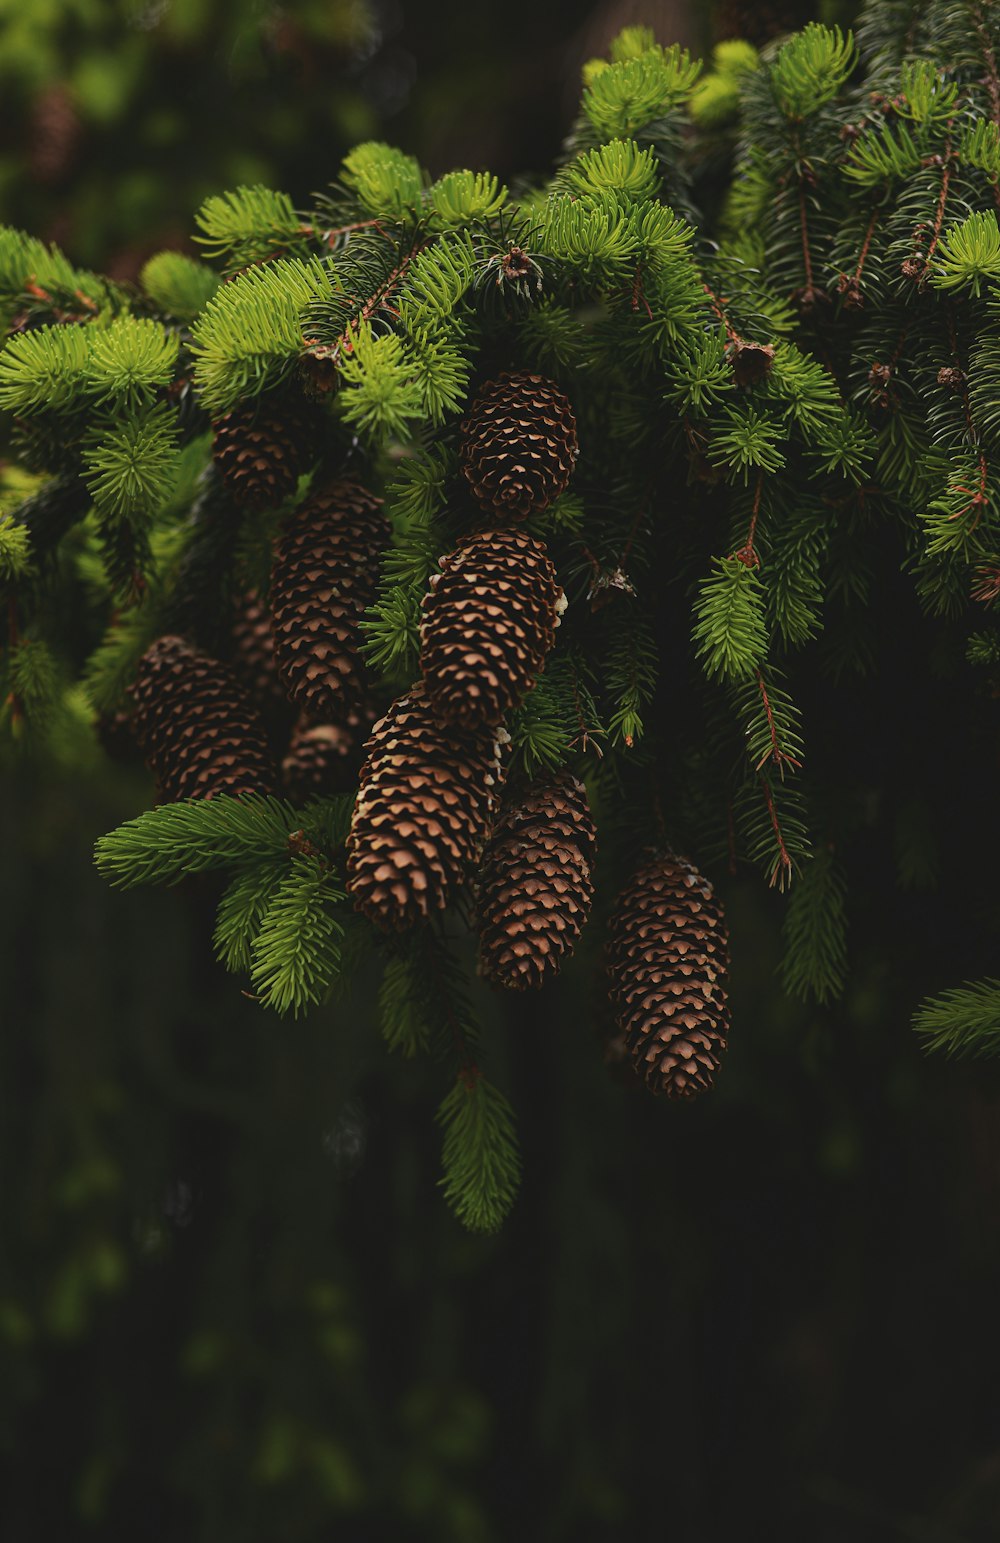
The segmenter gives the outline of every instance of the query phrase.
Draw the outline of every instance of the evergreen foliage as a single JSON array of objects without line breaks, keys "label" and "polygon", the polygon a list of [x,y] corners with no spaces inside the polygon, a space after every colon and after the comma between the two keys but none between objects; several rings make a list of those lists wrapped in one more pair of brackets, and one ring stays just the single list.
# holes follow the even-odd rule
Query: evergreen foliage
[{"label": "evergreen foliage", "polygon": [[[209,420],[256,402],[307,401],[322,425],[295,497],[330,475],[352,476],[384,494],[392,532],[375,601],[360,622],[374,706],[382,709],[419,674],[421,605],[442,555],[481,520],[461,475],[462,417],[477,387],[503,369],[548,373],[571,398],[581,450],[568,494],[531,514],[527,528],[549,548],[569,605],[542,674],[504,728],[509,779],[572,765],[591,784],[611,887],[648,838],[756,868],[787,898],[785,988],[827,1002],[845,983],[850,874],[837,856],[853,819],[835,760],[814,766],[797,684],[846,679],[869,666],[863,622],[889,572],[905,575],[929,634],[960,640],[959,667],[996,665],[997,642],[982,616],[1000,595],[1000,422],[999,22],[935,2],[912,32],[876,0],[855,36],[815,23],[763,56],[738,43],[719,49],[710,72],[634,27],[586,69],[581,112],[554,178],[514,197],[490,174],[461,168],[433,182],[409,154],[372,140],[353,149],[329,190],[300,212],[286,194],[255,185],[207,199],[197,218],[205,263],[165,253],[149,261],[134,292],[75,271],[59,253],[14,230],[0,233],[0,306],[10,334],[0,357],[0,394],[13,454],[38,483],[0,517],[0,573],[13,618],[1,679],[13,738],[49,720],[82,679],[96,716],[123,706],[142,650],[166,629],[222,649],[222,612],[241,590],[263,588],[281,510],[241,511],[207,466]],[[169,882],[213,868],[230,876],[217,913],[216,951],[269,1008],[298,1015],[352,974],[365,939],[386,957],[379,1011],[390,1048],[450,1055],[455,1079],[441,1106],[446,1198],[468,1225],[491,1231],[514,1198],[518,1163],[509,1107],[473,1058],[475,1018],[451,948],[435,928],[389,944],[363,926],[345,897],[342,854],[352,800],[348,795],[296,808],[272,797],[159,806],[100,841],[97,864],[114,883]],[[932,1045],[986,1044],[994,984],[930,1002],[917,1021]],[[732,184],[719,218],[697,210],[699,168],[708,152],[733,156]],[[86,658],[69,649],[55,618],[70,601],[93,617]]]}]

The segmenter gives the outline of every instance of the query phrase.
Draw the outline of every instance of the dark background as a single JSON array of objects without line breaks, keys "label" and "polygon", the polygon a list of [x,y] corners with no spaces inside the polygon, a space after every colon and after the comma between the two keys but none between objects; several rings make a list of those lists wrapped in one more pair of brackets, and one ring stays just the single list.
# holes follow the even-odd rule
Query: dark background
[{"label": "dark background", "polygon": [[[906,584],[887,579],[870,619],[877,674],[805,695],[806,742],[817,764],[839,766],[860,810],[851,850],[851,976],[843,1002],[827,1010],[792,1004],[777,987],[782,904],[755,879],[721,880],[734,936],[733,1037],[717,1092],[690,1107],[666,1106],[617,1078],[603,1061],[590,952],[555,987],[508,1010],[486,1001],[490,1060],[519,1114],[526,1177],[510,1223],[492,1240],[465,1235],[436,1192],[442,1067],[389,1060],[372,1019],[373,981],[301,1023],[266,1018],[211,959],[212,884],[120,896],[95,876],[93,839],[149,802],[144,777],[103,763],[14,773],[0,802],[0,1536],[4,1543],[131,1537],[212,1543],[266,1540],[769,1539],[979,1543],[1000,1533],[1000,1415],[997,1296],[1000,1279],[1000,1081],[994,1068],[925,1059],[909,1025],[920,996],[989,970],[995,933],[997,702],[943,678]],[[634,19],[698,46],[748,24],[758,37],[793,20],[788,10],[563,4],[491,7],[174,3],[0,13],[0,195],[3,219],[62,240],[73,257],[126,274],[166,242],[183,242],[203,194],[258,176],[303,198],[329,180],[352,140],[378,133],[417,153],[432,171],[487,163],[505,177],[550,165],[574,109],[580,63]],[[914,825],[927,831],[922,866],[903,859]]]}]

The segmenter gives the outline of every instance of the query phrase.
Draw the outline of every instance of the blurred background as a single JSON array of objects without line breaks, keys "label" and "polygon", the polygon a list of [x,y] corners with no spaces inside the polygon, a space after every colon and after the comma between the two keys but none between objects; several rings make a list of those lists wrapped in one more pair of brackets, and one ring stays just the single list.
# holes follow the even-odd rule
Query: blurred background
[{"label": "blurred background", "polygon": [[[144,775],[99,761],[15,772],[0,803],[0,1532],[3,1543],[139,1538],[194,1543],[673,1539],[974,1543],[1000,1534],[1000,1329],[1000,1078],[994,1068],[925,1060],[908,1024],[918,998],[988,968],[998,909],[991,887],[997,837],[984,819],[996,780],[996,708],[937,679],[890,617],[873,616],[873,646],[894,683],[891,745],[866,759],[888,711],[877,677],[805,709],[868,799],[852,853],[851,981],[844,1001],[826,1010],[792,1004],[777,987],[782,906],[757,883],[722,879],[735,942],[732,1049],[716,1094],[693,1107],[668,1107],[621,1081],[604,1062],[587,963],[512,1013],[486,1002],[491,1063],[519,1113],[526,1178],[510,1223],[497,1239],[465,1235],[437,1195],[439,1067],[390,1061],[372,1020],[370,988],[298,1024],[265,1017],[211,958],[212,885],[115,895],[91,868],[93,839],[149,803]],[[205,194],[257,179],[304,199],[330,179],[351,142],[376,135],[404,145],[437,174],[455,164],[488,165],[506,178],[550,165],[575,108],[581,63],[636,20],[699,51],[737,32],[763,41],[821,11],[807,4],[693,6],[661,0],[460,7],[427,0],[0,0],[0,218],[60,242],[74,259],[128,278],[155,249],[184,243]],[[973,719],[984,725],[970,765],[949,753]]]}]

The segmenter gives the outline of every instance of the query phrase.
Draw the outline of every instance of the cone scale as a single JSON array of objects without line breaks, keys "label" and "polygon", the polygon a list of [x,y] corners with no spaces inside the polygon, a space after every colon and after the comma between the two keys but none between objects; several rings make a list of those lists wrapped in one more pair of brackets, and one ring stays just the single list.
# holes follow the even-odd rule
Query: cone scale
[{"label": "cone scale", "polygon": [[671,855],[653,857],[643,864],[618,898],[609,925],[607,964],[611,1003],[635,1070],[651,1090],[672,1098],[690,1098],[711,1086],[725,1048],[729,1014],[725,983],[728,966],[728,941],[722,910],[710,884],[687,859]]}]

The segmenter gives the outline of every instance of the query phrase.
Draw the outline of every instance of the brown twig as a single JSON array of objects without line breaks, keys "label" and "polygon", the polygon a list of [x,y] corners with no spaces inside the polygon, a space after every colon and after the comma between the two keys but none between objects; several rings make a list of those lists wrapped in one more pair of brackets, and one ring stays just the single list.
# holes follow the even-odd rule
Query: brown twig
[{"label": "brown twig", "polygon": [[764,791],[765,799],[772,828],[778,847],[779,855],[772,869],[768,883],[773,887],[776,883],[783,888],[787,877],[791,875],[794,866],[784,840],[774,803],[772,791],[766,777],[759,773],[759,779]]},{"label": "brown twig", "polygon": [[787,765],[797,769],[801,767],[801,762],[781,748],[778,738],[777,729],[766,686],[762,673],[759,668],[755,672],[759,692],[762,700],[768,725],[771,748],[761,759],[754,769],[759,772],[768,759],[772,759],[778,767],[782,778],[784,775],[784,767]]},{"label": "brown twig", "polygon": [[755,549],[754,541],[761,503],[763,483],[763,474],[759,473],[753,502],[751,519],[746,540],[743,546],[732,554],[735,558],[749,568],[755,568],[760,566],[760,559]]}]

